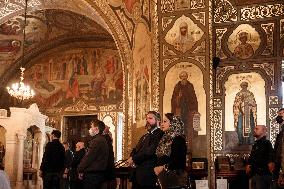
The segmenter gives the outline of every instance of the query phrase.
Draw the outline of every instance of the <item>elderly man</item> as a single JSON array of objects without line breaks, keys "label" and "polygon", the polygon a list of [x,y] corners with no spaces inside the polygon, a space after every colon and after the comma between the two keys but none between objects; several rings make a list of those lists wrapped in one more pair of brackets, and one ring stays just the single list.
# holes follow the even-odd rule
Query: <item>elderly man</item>
[{"label": "elderly man", "polygon": [[250,156],[248,161],[248,165],[246,167],[246,172],[247,174],[252,176],[251,183],[251,189],[269,189],[272,185],[272,173],[274,170],[274,153],[271,142],[270,141],[266,139],[266,127],[263,125],[257,125],[254,129],[254,133],[253,133],[256,140],[252,148]]},{"label": "elderly man", "polygon": [[80,162],[84,156],[86,152],[84,142],[80,142],[82,141],[76,143],[76,147],[73,159],[71,163],[70,178],[70,188],[73,189],[83,188],[83,182],[77,177],[79,176],[77,170],[77,168]]},{"label": "elderly man", "polygon": [[149,111],[146,117],[146,125],[147,133],[141,137],[138,143],[134,149],[133,149],[127,162],[130,166],[135,167],[131,180],[132,182],[132,189],[153,189],[157,188],[156,184],[157,178],[154,172],[154,168],[156,165],[156,157],[155,153],[159,142],[163,134],[163,133],[158,127],[161,119],[160,114],[154,111]]},{"label": "elderly man", "polygon": [[185,52],[189,50],[193,47],[194,43],[194,39],[190,34],[189,36],[188,29],[188,24],[186,22],[182,22],[179,26],[179,35],[175,38],[174,42],[174,46],[176,50],[183,52]]}]

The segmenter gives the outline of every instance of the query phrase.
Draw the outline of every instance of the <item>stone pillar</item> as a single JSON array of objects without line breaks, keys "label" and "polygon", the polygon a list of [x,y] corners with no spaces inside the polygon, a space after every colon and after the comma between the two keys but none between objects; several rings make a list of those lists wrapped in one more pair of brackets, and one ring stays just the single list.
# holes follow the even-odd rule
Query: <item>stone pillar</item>
[{"label": "stone pillar", "polygon": [[23,155],[24,149],[24,141],[26,137],[27,136],[23,133],[19,133],[17,134],[19,142],[18,149],[18,161],[17,178],[16,185],[18,186],[22,186],[23,184],[23,157],[24,153]]},{"label": "stone pillar", "polygon": [[14,171],[16,169],[16,165],[17,161],[16,162],[17,146],[16,133],[11,131],[7,132],[6,132],[5,136],[6,140],[6,146],[5,161],[4,166],[5,164],[5,170],[8,175],[10,180],[12,184],[14,184],[16,180],[16,175]]}]

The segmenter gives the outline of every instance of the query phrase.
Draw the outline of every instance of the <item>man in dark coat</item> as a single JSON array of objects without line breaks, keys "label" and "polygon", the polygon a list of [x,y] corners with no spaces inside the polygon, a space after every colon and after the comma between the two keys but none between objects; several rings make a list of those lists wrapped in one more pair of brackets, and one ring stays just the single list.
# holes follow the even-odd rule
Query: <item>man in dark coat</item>
[{"label": "man in dark coat", "polygon": [[64,169],[65,151],[63,146],[60,142],[59,139],[61,136],[61,132],[58,130],[53,130],[51,134],[51,142],[48,142],[46,145],[42,160],[42,162],[40,168],[40,176],[42,177],[43,181],[43,189],[60,189],[60,178],[62,173]]},{"label": "man in dark coat", "polygon": [[155,153],[159,142],[163,134],[163,133],[158,127],[161,119],[160,114],[154,111],[149,111],[146,117],[147,122],[146,125],[147,133],[141,137],[138,143],[135,148],[131,151],[130,157],[127,161],[128,165],[135,167],[133,173],[132,178],[132,189],[153,189],[157,188],[156,184],[157,178],[154,172],[154,168],[156,165],[157,158]]},{"label": "man in dark coat", "polygon": [[263,125],[258,125],[254,128],[254,132],[253,134],[256,139],[255,143],[253,144],[250,156],[248,160],[248,164],[246,167],[246,173],[251,176],[252,176],[251,181],[251,189],[267,189],[271,188],[272,184],[272,173],[274,169],[274,153],[271,142],[270,141],[266,139],[266,127]]},{"label": "man in dark coat", "polygon": [[[283,140],[284,134],[284,108],[281,108],[278,112],[278,116],[276,117],[276,121],[279,125],[280,131],[277,135],[274,147],[275,155],[275,177],[278,178],[279,176],[279,180],[279,184],[283,186],[284,184],[283,166],[284,158],[284,151],[283,144],[284,138]],[[282,168],[282,172],[280,176],[280,178],[279,175]]]},{"label": "man in dark coat", "polygon": [[78,189],[83,188],[83,182],[77,177],[79,176],[77,170],[77,168],[80,162],[84,156],[86,152],[84,144],[84,142],[80,142],[82,141],[76,143],[76,151],[75,151],[73,159],[71,163],[70,176],[70,188],[73,189]]},{"label": "man in dark coat", "polygon": [[64,170],[61,180],[61,189],[69,189],[70,185],[69,178],[70,180],[70,175],[69,173],[71,165],[71,164],[73,157],[73,153],[70,148],[70,146],[68,142],[63,142],[63,144],[65,151],[65,155]]},{"label": "man in dark coat", "polygon": [[89,132],[92,137],[91,141],[89,142],[89,146],[88,150],[86,154],[83,158],[78,166],[78,170],[79,176],[84,179],[83,180],[84,189],[100,189],[103,183],[107,180],[106,178],[106,174],[108,162],[109,154],[109,147],[107,141],[103,135],[102,137],[102,134],[105,128],[105,124],[101,121],[97,120],[91,124],[91,128],[90,128]]}]

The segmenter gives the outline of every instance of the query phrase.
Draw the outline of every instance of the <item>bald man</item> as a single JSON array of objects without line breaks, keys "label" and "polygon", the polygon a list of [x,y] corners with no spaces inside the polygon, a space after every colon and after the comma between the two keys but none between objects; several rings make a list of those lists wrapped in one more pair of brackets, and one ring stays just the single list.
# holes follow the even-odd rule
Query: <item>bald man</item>
[{"label": "bald man", "polygon": [[84,156],[86,152],[84,142],[79,141],[79,142],[76,143],[76,150],[74,154],[73,160],[71,164],[70,179],[70,189],[76,189],[83,188],[83,184],[82,180],[79,179],[78,176],[77,168],[81,160]]},{"label": "bald man", "polygon": [[252,176],[251,183],[251,189],[269,189],[272,185],[272,174],[274,170],[274,153],[271,142],[270,141],[266,139],[266,127],[263,125],[258,125],[254,128],[254,132],[253,134],[256,139],[255,143],[253,145],[246,169],[246,173],[251,176]]}]

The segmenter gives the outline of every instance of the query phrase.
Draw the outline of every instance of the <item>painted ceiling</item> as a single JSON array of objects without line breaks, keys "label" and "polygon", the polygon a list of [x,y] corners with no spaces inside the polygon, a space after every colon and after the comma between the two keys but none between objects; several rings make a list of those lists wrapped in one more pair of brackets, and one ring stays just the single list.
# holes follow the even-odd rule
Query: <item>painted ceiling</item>
[{"label": "painted ceiling", "polygon": [[[40,49],[51,49],[59,45],[68,44],[72,45],[73,42],[88,41],[92,39],[98,41],[103,41],[105,40],[112,41],[112,37],[107,28],[106,25],[94,10],[94,9],[83,1],[73,0],[28,0],[28,8],[26,29],[25,54],[31,54]],[[0,0],[0,75],[5,75],[5,73],[13,67],[13,63],[18,61],[22,54],[23,33],[24,15],[23,17],[25,0]]]}]

